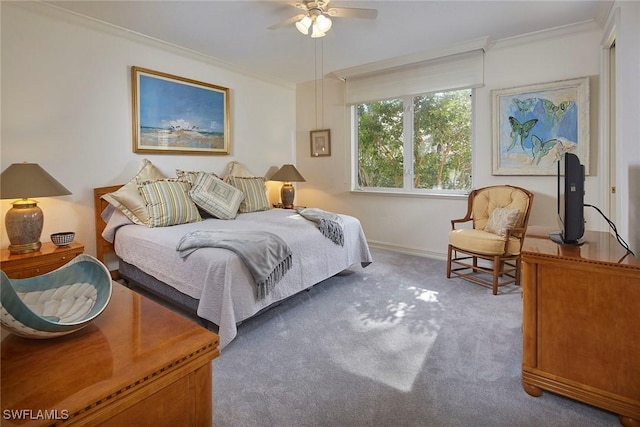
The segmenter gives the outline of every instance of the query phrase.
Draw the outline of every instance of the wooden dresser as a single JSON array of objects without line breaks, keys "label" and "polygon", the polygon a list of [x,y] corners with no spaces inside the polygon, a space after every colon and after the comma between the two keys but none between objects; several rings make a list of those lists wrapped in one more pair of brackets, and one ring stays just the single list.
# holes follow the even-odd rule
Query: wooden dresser
[{"label": "wooden dresser", "polygon": [[77,332],[58,338],[38,340],[21,338],[3,330],[1,346],[1,392],[2,426],[68,425],[107,426],[212,426],[212,360],[219,355],[217,335],[115,282],[112,299],[103,313],[88,326]]},{"label": "wooden dresser", "polygon": [[522,379],[524,388],[531,396],[539,396],[545,389],[608,410],[619,415],[621,423],[626,426],[640,426],[640,261],[629,254],[625,257],[625,251],[608,232],[585,232],[585,244],[579,246],[559,245],[551,241],[544,230],[532,227],[525,240],[522,254],[523,268],[523,352]]}]

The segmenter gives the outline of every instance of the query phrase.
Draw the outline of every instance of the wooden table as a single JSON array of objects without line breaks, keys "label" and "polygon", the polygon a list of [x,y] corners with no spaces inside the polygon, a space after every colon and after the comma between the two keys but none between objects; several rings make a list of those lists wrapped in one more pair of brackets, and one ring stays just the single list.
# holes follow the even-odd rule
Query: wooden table
[{"label": "wooden table", "polygon": [[543,390],[551,391],[619,414],[621,423],[626,426],[640,426],[640,261],[625,251],[610,233],[587,231],[584,236],[585,242],[582,246],[557,244],[548,239],[548,231],[534,227],[527,234],[522,251],[523,271],[523,348],[522,381],[526,392],[533,396],[539,396]]},{"label": "wooden table", "polygon": [[119,284],[114,282],[113,296],[105,311],[91,324],[79,331],[62,337],[42,340],[29,340],[3,331],[1,346],[1,405],[3,426],[63,425],[156,426],[212,426],[212,360],[219,355],[217,335]]}]

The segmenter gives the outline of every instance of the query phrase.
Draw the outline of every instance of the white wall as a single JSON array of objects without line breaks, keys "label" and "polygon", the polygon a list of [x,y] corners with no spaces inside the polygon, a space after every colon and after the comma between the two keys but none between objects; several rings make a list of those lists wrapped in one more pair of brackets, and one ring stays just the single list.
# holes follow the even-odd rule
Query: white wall
[{"label": "white wall", "polygon": [[615,27],[616,49],[616,132],[616,186],[620,196],[616,201],[617,222],[619,230],[637,256],[640,254],[640,2],[618,1],[615,5],[611,15],[615,14],[617,9],[619,19]]},{"label": "white wall", "polygon": [[[325,127],[332,130],[332,156],[328,158],[311,158],[308,147],[309,131],[315,127],[314,108],[314,81],[299,85],[297,93],[297,165],[308,182],[298,185],[298,204],[311,205],[357,216],[362,222],[368,239],[375,245],[405,252],[437,257],[445,257],[450,219],[462,217],[466,211],[466,197],[430,197],[362,194],[350,193],[350,123],[344,107],[344,84],[337,80],[324,80]],[[602,206],[603,198],[597,179],[602,170],[598,157],[599,134],[598,130],[599,100],[600,44],[603,31],[594,24],[590,24],[497,42],[491,45],[485,54],[485,86],[476,91],[475,141],[474,150],[474,187],[498,184],[512,184],[527,188],[536,193],[530,224],[556,226],[556,180],[554,176],[492,176],[492,157],[491,90],[567,79],[585,76],[591,76],[591,124],[590,129],[591,175],[587,177],[585,202]],[[602,223],[592,212],[586,211],[587,229],[602,229]]]},{"label": "white wall", "polygon": [[[42,241],[48,241],[51,232],[75,230],[77,240],[85,244],[87,253],[95,254],[94,219],[92,192],[94,187],[123,183],[132,177],[142,158],[147,157],[167,175],[175,176],[175,169],[201,169],[222,173],[230,160],[239,160],[257,175],[265,175],[271,167],[277,167],[294,159],[293,145],[295,132],[295,87],[220,66],[211,59],[184,51],[34,2],[1,2],[1,101],[2,123],[1,135],[2,171],[12,163],[26,161],[38,163],[72,192],[71,196],[38,199],[45,216]],[[230,88],[231,156],[179,155],[141,155],[132,153],[131,94],[130,69],[132,65],[139,66]],[[2,248],[10,244],[3,226],[1,238]],[[10,201],[2,200],[2,217],[10,207]],[[275,202],[278,191],[272,191]]]}]

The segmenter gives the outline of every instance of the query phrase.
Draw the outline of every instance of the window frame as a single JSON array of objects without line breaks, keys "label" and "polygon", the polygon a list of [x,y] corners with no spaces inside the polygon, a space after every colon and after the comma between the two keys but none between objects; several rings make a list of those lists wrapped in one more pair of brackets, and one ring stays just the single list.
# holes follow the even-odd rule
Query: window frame
[{"label": "window frame", "polygon": [[[351,181],[351,193],[369,194],[440,197],[445,198],[467,196],[474,187],[474,182],[476,134],[475,129],[476,119],[476,87],[470,87],[453,89],[441,90],[436,92],[452,92],[467,89],[471,91],[471,138],[470,142],[471,148],[471,188],[462,190],[440,189],[422,189],[413,187],[414,165],[413,141],[414,137],[414,104],[413,99],[420,96],[429,95],[429,93],[399,96],[389,99],[400,99],[403,103],[403,184],[403,188],[383,187],[363,187],[359,185],[358,172],[359,162],[358,117],[357,108],[358,104],[349,105],[349,112],[351,119],[352,174]],[[376,100],[368,102],[376,102],[384,100]],[[411,111],[407,115],[407,109]]]}]

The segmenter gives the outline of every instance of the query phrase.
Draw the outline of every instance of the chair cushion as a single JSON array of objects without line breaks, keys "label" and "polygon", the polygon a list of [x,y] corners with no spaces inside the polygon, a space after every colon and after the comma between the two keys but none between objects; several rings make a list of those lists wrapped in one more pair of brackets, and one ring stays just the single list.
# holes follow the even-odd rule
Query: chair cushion
[{"label": "chair cushion", "polygon": [[[503,255],[505,238],[493,233],[477,229],[460,229],[449,232],[449,243],[453,246],[460,249],[487,255]],[[507,254],[514,255],[519,254],[520,248],[520,242],[517,238],[511,237],[507,249]]]},{"label": "chair cushion", "polygon": [[520,228],[523,224],[524,218],[524,213],[528,211],[530,201],[527,194],[516,188],[505,186],[496,186],[483,189],[477,193],[474,199],[473,208],[474,228],[482,230],[486,230],[486,225],[490,218],[492,212],[497,208],[515,209],[519,211],[520,215],[515,226]]}]

